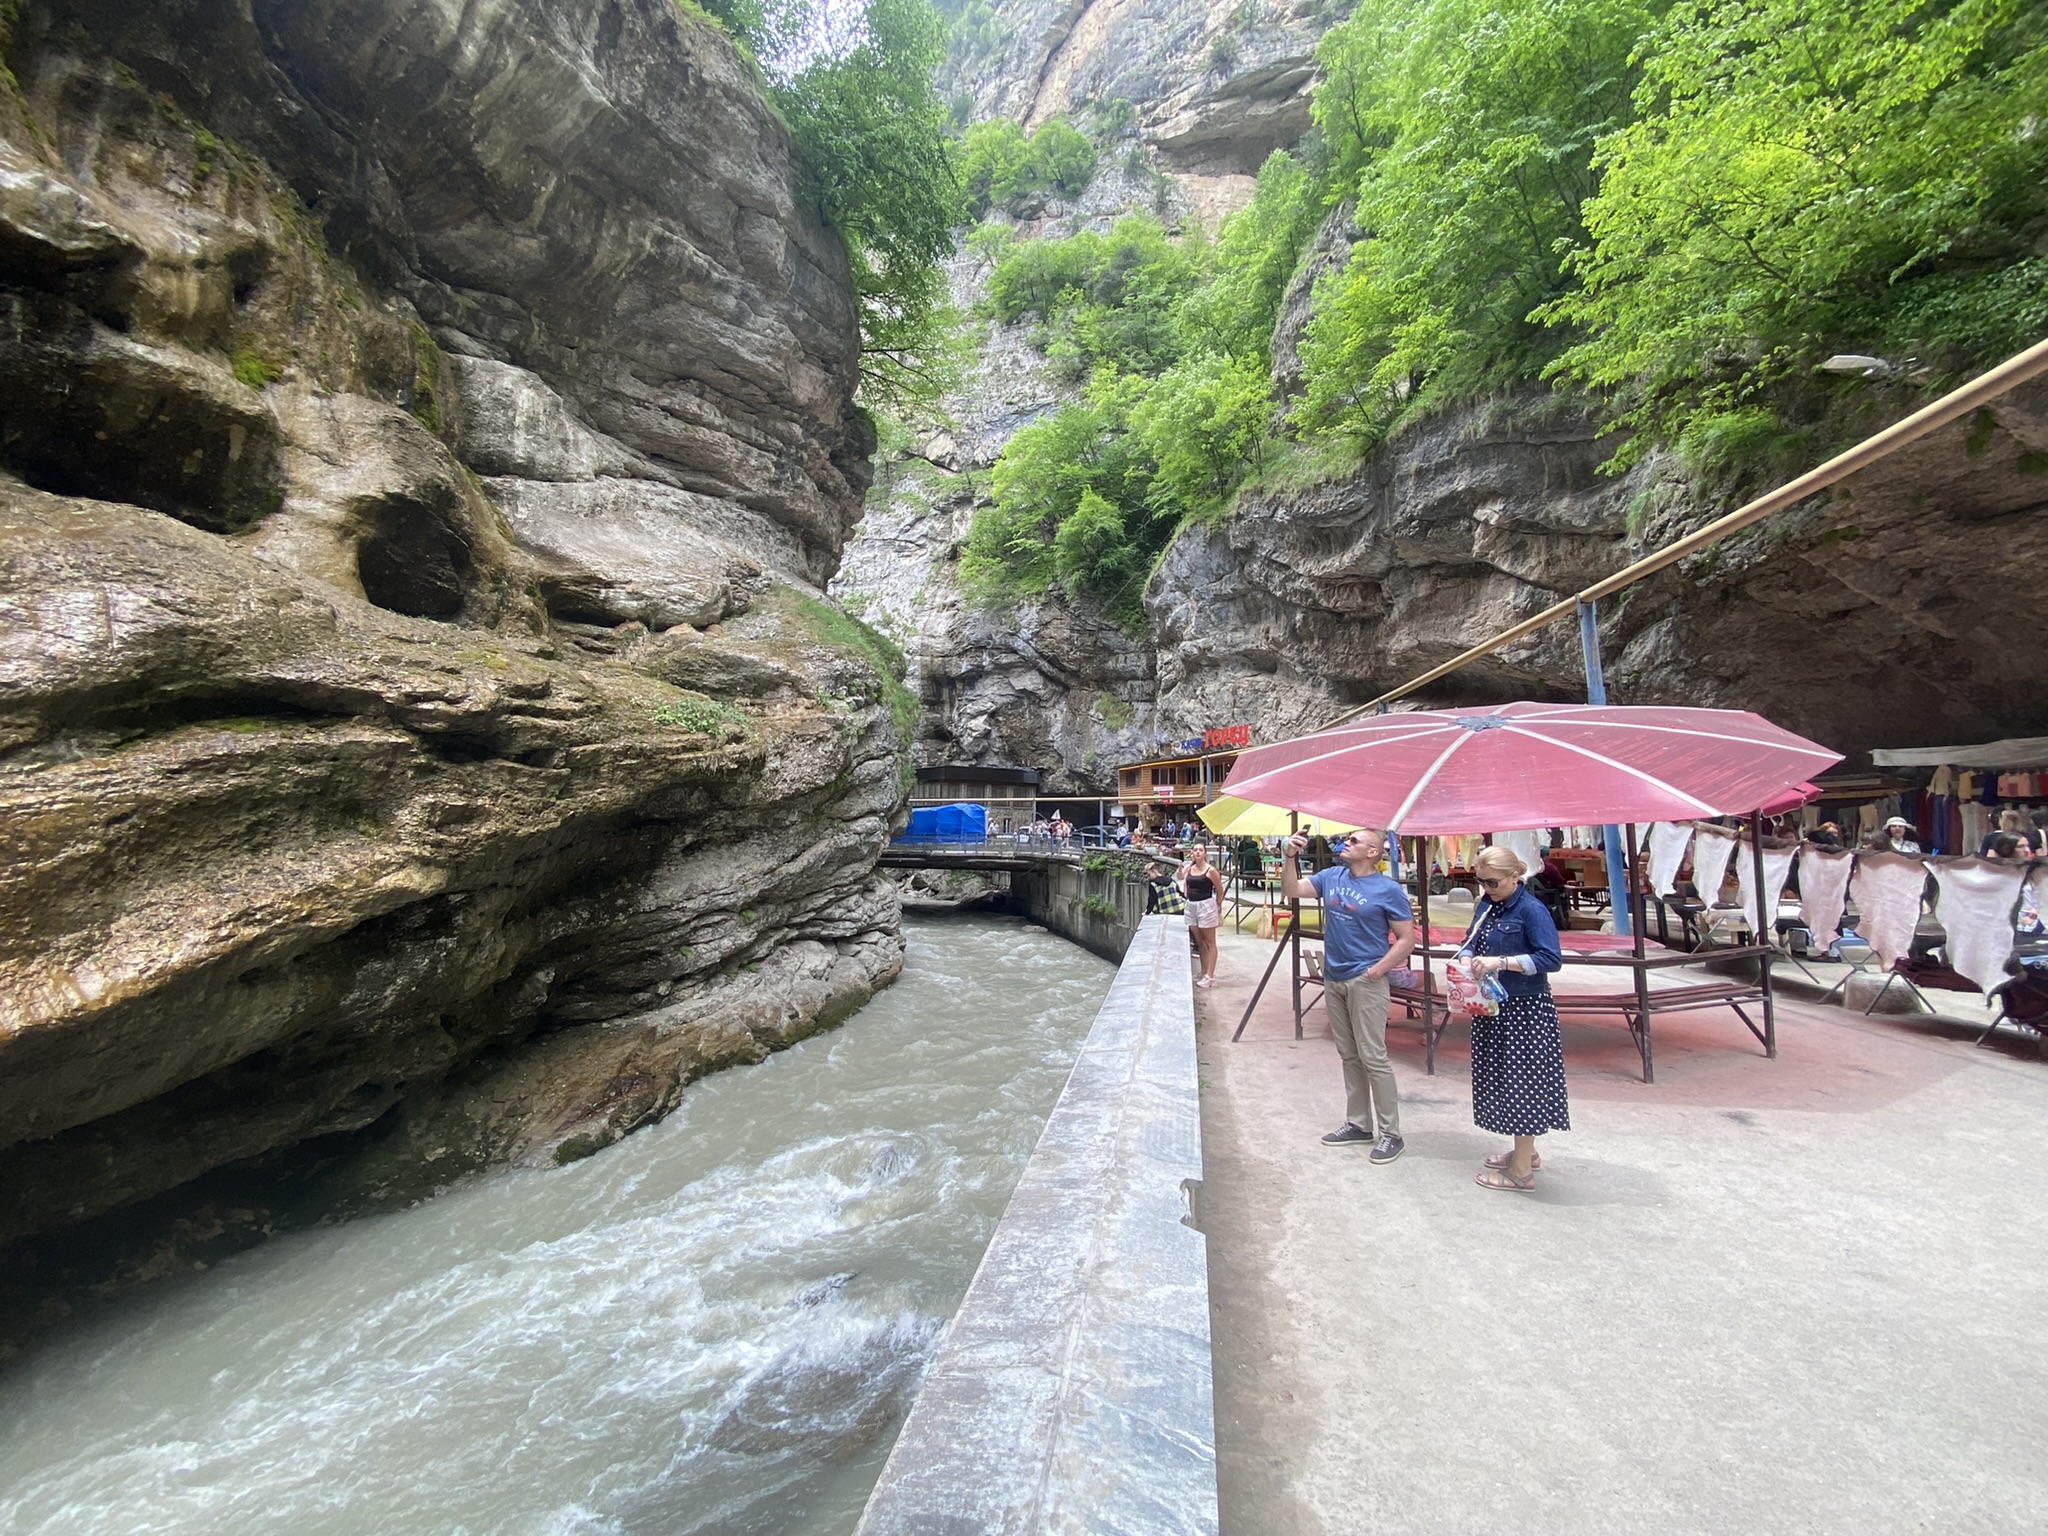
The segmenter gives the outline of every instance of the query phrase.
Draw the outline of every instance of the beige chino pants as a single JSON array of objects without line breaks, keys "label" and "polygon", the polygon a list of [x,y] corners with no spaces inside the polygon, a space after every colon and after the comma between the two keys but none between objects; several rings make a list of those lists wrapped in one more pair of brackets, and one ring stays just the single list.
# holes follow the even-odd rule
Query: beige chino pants
[{"label": "beige chino pants", "polygon": [[1325,1002],[1343,1071],[1349,1123],[1374,1135],[1400,1135],[1397,1089],[1386,1046],[1386,1029],[1389,1006],[1389,984],[1386,979],[1361,976],[1346,980],[1330,980],[1325,983]]}]

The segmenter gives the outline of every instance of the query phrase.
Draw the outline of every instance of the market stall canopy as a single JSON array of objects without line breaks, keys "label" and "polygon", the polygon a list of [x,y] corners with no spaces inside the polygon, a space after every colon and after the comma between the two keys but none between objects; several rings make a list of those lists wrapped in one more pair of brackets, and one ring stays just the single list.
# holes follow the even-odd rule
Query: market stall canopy
[{"label": "market stall canopy", "polygon": [[2010,739],[1973,745],[1904,749],[1878,749],[1871,752],[1873,764],[1886,767],[1950,767],[2013,771],[2048,767],[2048,737]]},{"label": "market stall canopy", "polygon": [[1752,812],[1841,759],[1840,755],[1747,712],[1675,707],[1564,705],[1517,702],[1482,710],[1397,712],[1242,752],[1223,786],[1231,796],[1412,834],[1685,819]]},{"label": "market stall canopy", "polygon": [[[1285,835],[1296,829],[1292,824],[1299,814],[1285,808],[1245,800],[1230,796],[1223,796],[1198,810],[1199,819],[1213,832],[1219,835],[1261,837]],[[1305,816],[1300,818],[1299,830],[1306,833],[1327,835],[1357,830],[1357,823]]]}]

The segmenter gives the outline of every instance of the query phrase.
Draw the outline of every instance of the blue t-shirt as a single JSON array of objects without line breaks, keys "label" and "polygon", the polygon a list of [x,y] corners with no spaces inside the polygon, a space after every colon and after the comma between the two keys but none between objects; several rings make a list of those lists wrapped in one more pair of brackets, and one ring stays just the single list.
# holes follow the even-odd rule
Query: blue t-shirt
[{"label": "blue t-shirt", "polygon": [[1392,922],[1412,920],[1412,909],[1404,891],[1392,878],[1377,871],[1357,878],[1341,865],[1317,872],[1311,879],[1324,907],[1325,975],[1338,980],[1354,979],[1387,954],[1390,947],[1389,926]]}]

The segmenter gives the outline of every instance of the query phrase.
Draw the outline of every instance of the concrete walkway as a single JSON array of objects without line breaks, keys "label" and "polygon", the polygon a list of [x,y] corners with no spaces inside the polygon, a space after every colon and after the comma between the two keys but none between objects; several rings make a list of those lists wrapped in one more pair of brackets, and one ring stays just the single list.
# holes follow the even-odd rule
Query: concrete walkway
[{"label": "concrete walkway", "polygon": [[1730,1533],[2037,1532],[2048,1529],[2048,1069],[2028,1041],[1972,1050],[1967,1025],[1863,1017],[1794,1000],[1781,1006],[1779,1060],[1767,1060],[1734,1017],[1702,1012],[1657,1021],[1657,1084],[1643,1086],[1625,1027],[1614,1021],[1565,1022],[1574,1130],[1546,1137],[1537,1194],[1491,1193],[1473,1184],[1480,1158],[1503,1143],[1471,1124],[1466,1032],[1453,1024],[1427,1078],[1417,1028],[1391,1031],[1408,1151],[1385,1168],[1316,1140],[1343,1119],[1342,1079],[1320,1005],[1295,1042],[1282,973],[1239,1043],[1228,1039],[1271,948],[1225,931],[1220,986],[1197,992],[1222,1529],[1226,1536],[1308,1533]]}]

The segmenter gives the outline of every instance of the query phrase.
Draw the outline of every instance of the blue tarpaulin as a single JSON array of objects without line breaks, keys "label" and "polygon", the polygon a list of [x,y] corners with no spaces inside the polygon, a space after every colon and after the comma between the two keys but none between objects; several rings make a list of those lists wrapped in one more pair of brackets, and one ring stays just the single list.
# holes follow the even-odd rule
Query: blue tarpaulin
[{"label": "blue tarpaulin", "polygon": [[908,829],[898,841],[981,842],[987,839],[987,814],[984,806],[968,803],[958,803],[942,806],[916,808],[912,810]]}]

